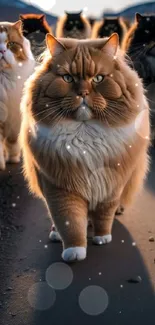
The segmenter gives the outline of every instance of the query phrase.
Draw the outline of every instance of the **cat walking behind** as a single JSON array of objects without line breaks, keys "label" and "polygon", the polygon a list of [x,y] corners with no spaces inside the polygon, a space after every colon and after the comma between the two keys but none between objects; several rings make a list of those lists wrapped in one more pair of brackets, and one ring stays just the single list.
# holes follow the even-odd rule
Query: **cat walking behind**
[{"label": "cat walking behind", "polygon": [[44,200],[55,225],[50,235],[51,240],[62,240],[63,246],[62,258],[66,261],[82,260],[86,257],[87,249],[87,226],[88,218],[91,217],[94,231],[93,242],[97,245],[108,244],[112,239],[112,228],[115,212],[120,205],[125,207],[131,203],[135,195],[141,189],[148,167],[148,160],[147,151],[149,143],[149,111],[142,84],[136,72],[128,66],[118,47],[118,34],[113,34],[110,38],[91,40],[57,39],[48,33],[47,42],[49,53],[45,55],[43,63],[27,82],[21,107],[22,111],[21,144],[23,149],[24,171],[25,176],[28,181],[31,191]]},{"label": "cat walking behind", "polygon": [[22,33],[21,22],[19,21],[15,23],[4,22],[0,22],[0,170],[4,170],[6,166],[6,162],[18,163],[20,160],[20,149],[18,139],[20,128],[21,123],[20,104],[24,83],[26,79],[30,76],[34,69],[35,63],[33,56],[31,52],[29,41],[23,37]]},{"label": "cat walking behind", "polygon": [[138,73],[143,82],[146,89],[146,94],[149,100],[150,106],[151,133],[152,143],[155,146],[155,15],[142,15],[138,13],[136,15],[135,22],[127,33],[123,43],[123,48],[124,50],[130,58],[129,62],[131,67],[135,69]]},{"label": "cat walking behind", "polygon": [[82,11],[75,13],[71,13],[65,12],[65,15],[58,20],[56,30],[56,37],[75,38],[79,39],[83,39],[90,38],[91,34],[91,26],[87,18],[86,18],[82,15]]},{"label": "cat walking behind", "polygon": [[39,57],[43,52],[46,46],[45,38],[47,33],[52,33],[51,27],[49,25],[44,14],[40,15],[36,14],[27,14],[23,15],[20,15],[20,19],[22,22],[23,35],[30,41],[31,45],[31,49],[33,54],[36,59],[40,58]]},{"label": "cat walking behind", "polygon": [[93,26],[92,33],[92,38],[97,38],[110,37],[113,33],[117,33],[119,36],[119,41],[121,46],[122,43],[124,38],[127,31],[127,27],[122,17],[106,17],[101,21],[96,21]]},{"label": "cat walking behind", "polygon": [[142,78],[145,85],[146,86],[155,81],[155,31],[154,33],[155,27],[155,15],[145,15],[143,16],[137,13],[135,19],[135,23],[131,27],[125,37],[123,43],[123,49],[131,59],[131,65],[138,73],[141,78]]}]

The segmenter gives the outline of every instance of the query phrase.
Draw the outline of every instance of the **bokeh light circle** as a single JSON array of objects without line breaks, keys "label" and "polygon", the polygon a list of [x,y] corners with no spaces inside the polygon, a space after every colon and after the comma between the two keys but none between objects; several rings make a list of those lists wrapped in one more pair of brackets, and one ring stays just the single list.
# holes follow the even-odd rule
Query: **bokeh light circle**
[{"label": "bokeh light circle", "polygon": [[72,270],[70,266],[62,262],[59,262],[51,264],[46,271],[46,280],[49,286],[50,286],[55,289],[60,290],[66,289],[72,282],[73,280],[73,274]]},{"label": "bokeh light circle", "polygon": [[91,286],[89,286],[82,290],[79,297],[79,303],[80,307],[85,313],[89,315],[96,316],[102,313],[107,309],[109,302],[108,294],[107,293],[102,287],[93,285]]}]

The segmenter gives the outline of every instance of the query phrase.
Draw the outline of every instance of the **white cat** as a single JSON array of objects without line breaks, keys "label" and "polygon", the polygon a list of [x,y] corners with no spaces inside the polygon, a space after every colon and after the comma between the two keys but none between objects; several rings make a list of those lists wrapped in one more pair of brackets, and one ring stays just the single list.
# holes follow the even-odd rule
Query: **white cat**
[{"label": "white cat", "polygon": [[20,111],[20,104],[24,83],[33,71],[35,66],[35,61],[32,54],[29,41],[22,36],[22,30],[21,21],[14,23],[4,22],[0,22],[0,170],[4,170],[6,166],[7,161],[14,163],[18,163],[20,160],[20,147],[18,141],[18,137],[20,129],[21,120]]}]

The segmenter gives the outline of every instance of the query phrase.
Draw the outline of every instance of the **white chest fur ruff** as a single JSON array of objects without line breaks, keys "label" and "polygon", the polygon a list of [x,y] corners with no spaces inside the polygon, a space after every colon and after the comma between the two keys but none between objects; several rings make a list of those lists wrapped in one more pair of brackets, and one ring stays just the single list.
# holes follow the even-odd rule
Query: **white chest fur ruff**
[{"label": "white chest fur ruff", "polygon": [[[89,185],[83,189],[79,190],[81,195],[83,195],[90,203],[90,208],[96,207],[97,202],[101,202],[104,198],[108,196],[106,188],[104,185],[104,176],[106,172],[105,160],[116,159],[117,164],[117,157],[122,156],[125,152],[125,145],[134,142],[135,128],[134,123],[126,127],[120,128],[109,128],[103,127],[102,123],[94,120],[90,120],[86,122],[68,121],[69,122],[63,121],[51,129],[40,124],[35,127],[35,132],[31,139],[32,149],[33,150],[35,157],[37,152],[42,153],[44,157],[48,157],[48,161],[51,162],[51,166],[58,163],[62,173],[65,173],[64,165],[66,165],[70,172],[70,175],[72,173],[71,166],[81,169],[81,173],[80,177],[84,178]],[[46,162],[43,166],[43,170],[45,168]]]}]

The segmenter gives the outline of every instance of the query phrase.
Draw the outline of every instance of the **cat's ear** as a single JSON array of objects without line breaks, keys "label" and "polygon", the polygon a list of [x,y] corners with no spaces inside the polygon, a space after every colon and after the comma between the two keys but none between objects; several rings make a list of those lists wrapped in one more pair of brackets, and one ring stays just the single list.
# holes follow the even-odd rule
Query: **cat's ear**
[{"label": "cat's ear", "polygon": [[49,32],[46,36],[46,43],[49,50],[52,56],[55,55],[57,55],[65,51],[65,47],[51,34]]},{"label": "cat's ear", "polygon": [[119,16],[117,19],[117,20],[120,24],[124,21],[123,17]]},{"label": "cat's ear", "polygon": [[70,14],[66,11],[63,12],[68,16]]},{"label": "cat's ear", "polygon": [[13,28],[14,28],[19,31],[23,30],[22,29],[22,22],[23,21],[19,20],[13,24]]},{"label": "cat's ear", "polygon": [[39,18],[40,21],[43,22],[45,18],[45,14],[42,14]]},{"label": "cat's ear", "polygon": [[83,13],[83,10],[81,10],[78,14],[80,17]]},{"label": "cat's ear", "polygon": [[115,56],[119,45],[119,37],[117,33],[113,33],[106,42],[103,47],[103,50],[107,52],[107,54],[108,52],[110,56]]},{"label": "cat's ear", "polygon": [[139,23],[143,17],[141,14],[137,13],[136,12],[135,19],[137,20],[135,21]]},{"label": "cat's ear", "polygon": [[24,16],[20,14],[19,17],[20,20],[23,21],[24,21]]}]

